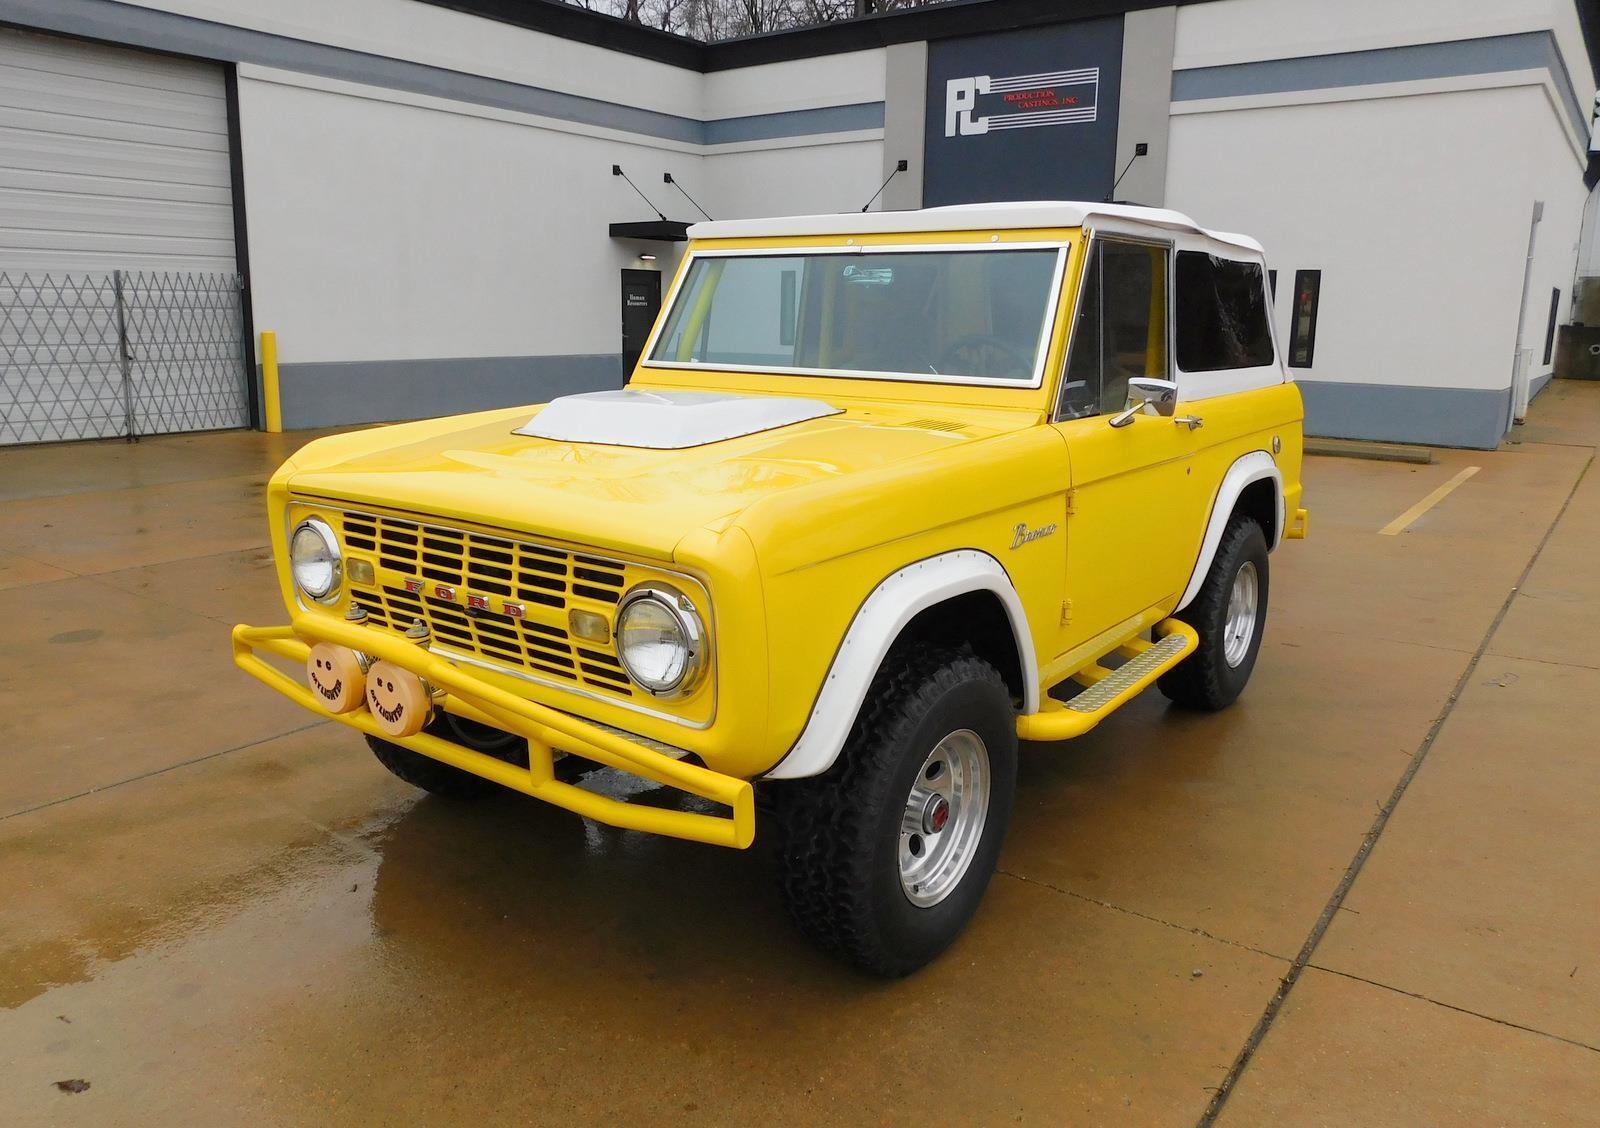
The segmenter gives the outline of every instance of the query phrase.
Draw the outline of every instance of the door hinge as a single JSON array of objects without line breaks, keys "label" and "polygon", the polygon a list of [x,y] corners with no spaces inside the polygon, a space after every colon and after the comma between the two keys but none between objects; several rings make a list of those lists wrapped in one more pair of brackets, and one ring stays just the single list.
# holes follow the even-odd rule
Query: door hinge
[{"label": "door hinge", "polygon": [[1072,601],[1070,599],[1061,601],[1060,624],[1064,626],[1070,624],[1072,620]]},{"label": "door hinge", "polygon": [[1076,508],[1075,504],[1076,496],[1076,489],[1069,489],[1065,494],[1065,512],[1068,517],[1076,514]]}]

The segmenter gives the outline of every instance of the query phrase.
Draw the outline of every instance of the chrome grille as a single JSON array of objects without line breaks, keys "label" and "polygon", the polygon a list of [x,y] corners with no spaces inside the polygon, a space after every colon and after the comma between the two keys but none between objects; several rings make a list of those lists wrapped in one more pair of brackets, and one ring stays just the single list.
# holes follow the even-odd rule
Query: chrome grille
[{"label": "chrome grille", "polygon": [[[566,611],[573,606],[600,611],[608,620],[626,585],[626,565],[592,556],[443,525],[380,514],[348,511],[341,514],[346,552],[372,560],[377,570],[373,584],[349,584],[354,601],[367,610],[369,624],[402,633],[420,618],[429,628],[438,646],[493,664],[630,698],[634,691],[609,642],[602,645],[570,637]],[[520,618],[504,613],[506,603],[521,604]],[[469,597],[477,597],[485,605],[469,606]],[[422,589],[410,591],[407,580]]]}]

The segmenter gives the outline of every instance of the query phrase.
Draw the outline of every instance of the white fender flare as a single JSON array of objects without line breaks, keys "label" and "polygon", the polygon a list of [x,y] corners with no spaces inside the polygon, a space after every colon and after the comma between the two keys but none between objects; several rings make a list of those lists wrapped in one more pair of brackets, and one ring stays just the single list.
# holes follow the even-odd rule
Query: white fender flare
[{"label": "white fender flare", "polygon": [[838,757],[873,680],[892,643],[918,613],[941,602],[977,591],[992,591],[1004,606],[1020,658],[1025,714],[1038,710],[1038,669],[1026,614],[1009,576],[994,557],[976,550],[958,550],[931,557],[898,570],[880,583],[859,608],[836,653],[802,733],[785,757],[766,774],[766,778],[789,779],[815,776],[827,770]]},{"label": "white fender flare", "polygon": [[1275,531],[1269,550],[1276,548],[1281,541],[1285,526],[1285,505],[1281,473],[1270,454],[1257,450],[1240,457],[1229,469],[1224,478],[1212,507],[1205,534],[1195,567],[1176,609],[1181,610],[1195,598],[1208,573],[1226,526],[1244,489],[1255,482],[1269,478],[1274,484],[1276,511]]}]

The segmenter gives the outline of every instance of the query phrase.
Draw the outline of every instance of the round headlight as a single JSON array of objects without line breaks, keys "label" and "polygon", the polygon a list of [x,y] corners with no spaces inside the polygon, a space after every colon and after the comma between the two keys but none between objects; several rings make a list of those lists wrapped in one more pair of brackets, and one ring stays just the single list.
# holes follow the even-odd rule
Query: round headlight
[{"label": "round headlight", "polygon": [[633,681],[655,696],[681,696],[694,688],[704,670],[707,656],[703,628],[691,602],[679,592],[661,585],[644,585],[630,591],[621,602],[616,620],[615,635],[619,660]]},{"label": "round headlight", "polygon": [[292,533],[289,548],[291,571],[295,582],[305,594],[318,601],[325,600],[336,593],[340,579],[341,559],[338,543],[332,528],[320,518],[310,517],[299,523]]}]

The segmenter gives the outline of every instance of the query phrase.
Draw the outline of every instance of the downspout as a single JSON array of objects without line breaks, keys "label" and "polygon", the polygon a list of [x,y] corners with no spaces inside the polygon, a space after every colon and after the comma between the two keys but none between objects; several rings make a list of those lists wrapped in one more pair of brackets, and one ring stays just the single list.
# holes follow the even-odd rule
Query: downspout
[{"label": "downspout", "polygon": [[1518,374],[1521,363],[1521,343],[1525,322],[1527,303],[1535,250],[1537,228],[1542,219],[1544,207],[1543,201],[1536,200],[1533,205],[1516,330],[1513,345],[1513,365],[1510,382],[1508,410],[1504,432],[1509,432],[1515,424],[1517,407],[1519,401]]}]

